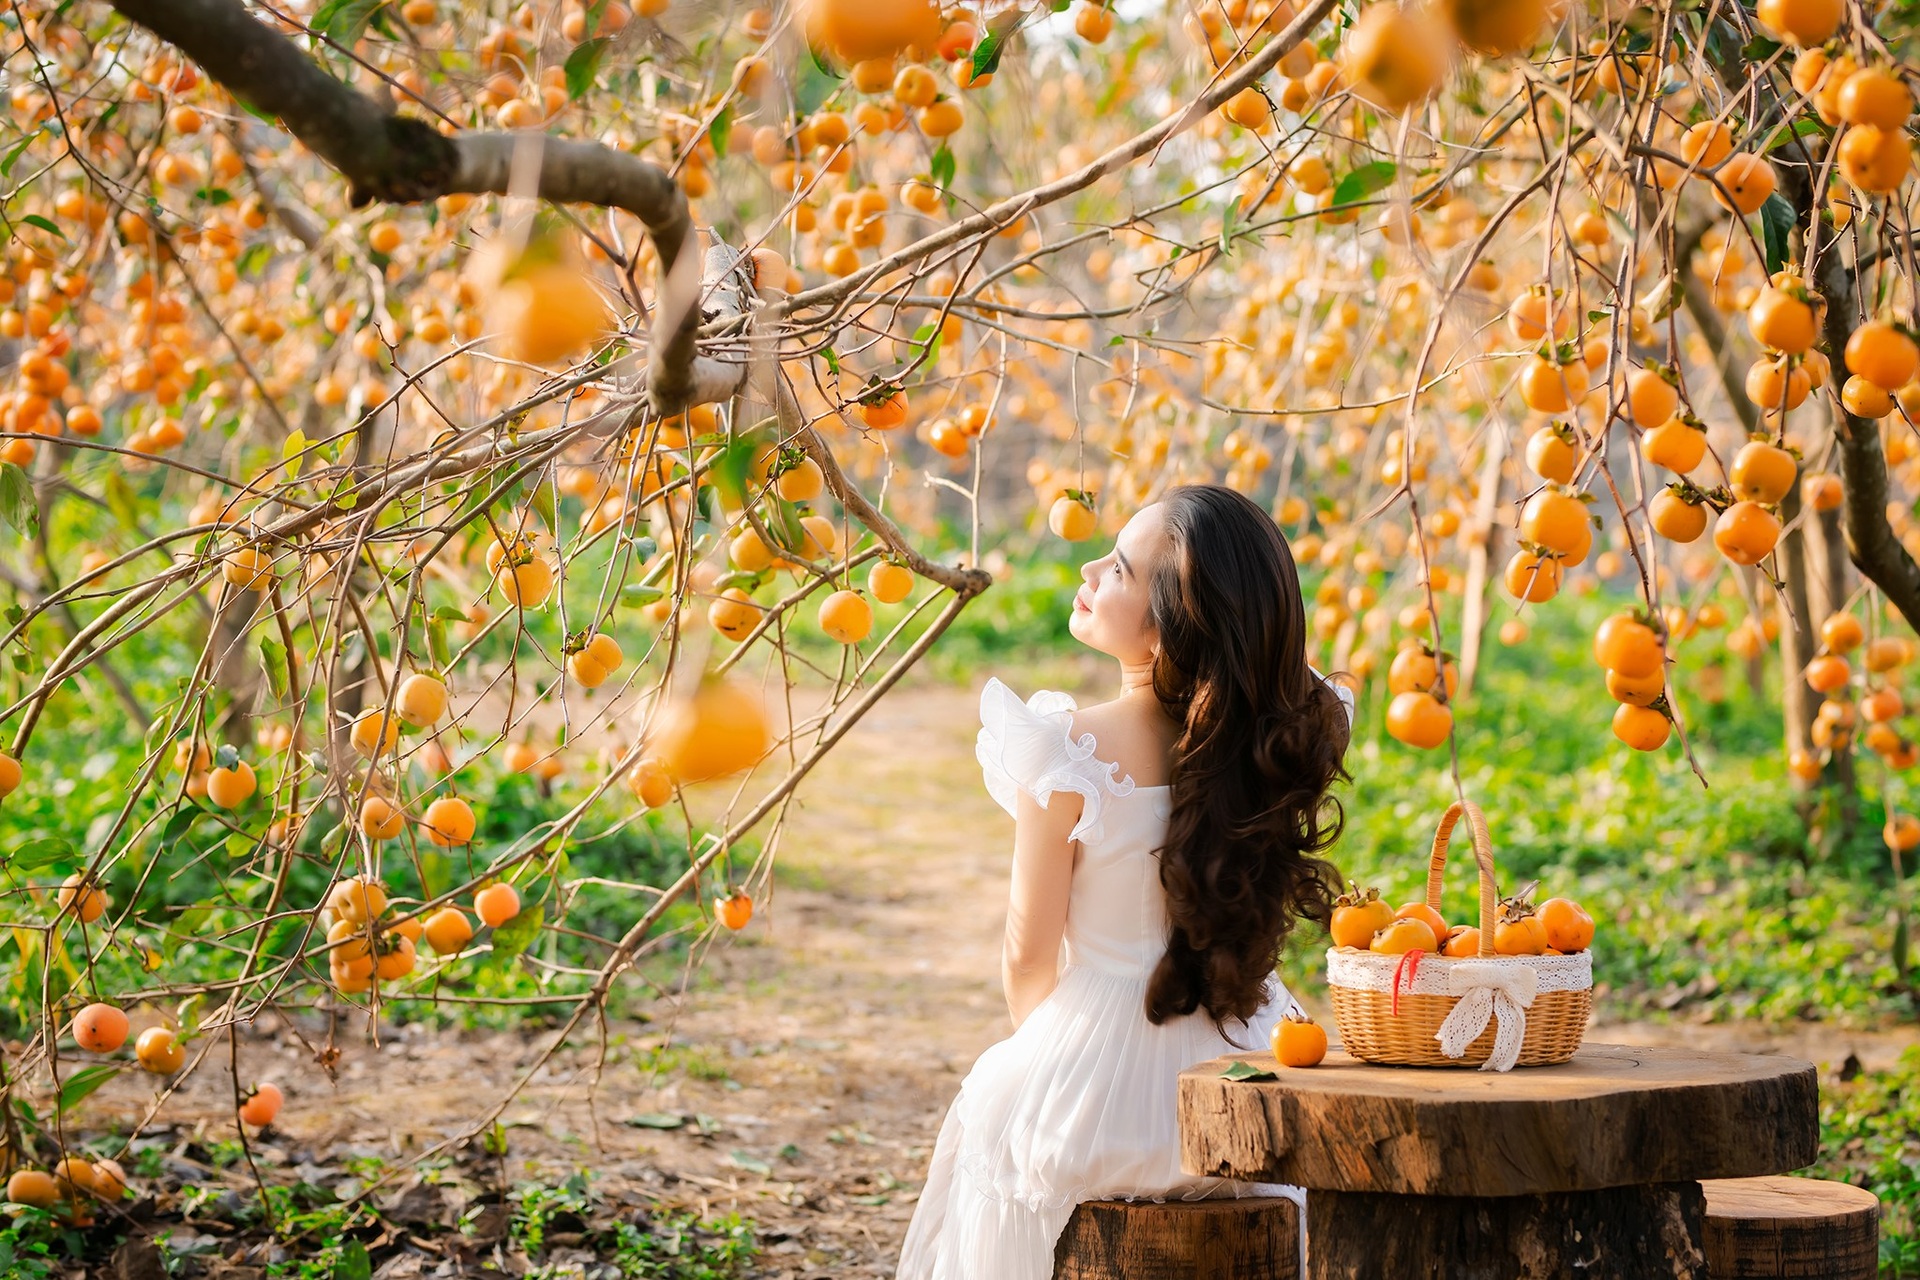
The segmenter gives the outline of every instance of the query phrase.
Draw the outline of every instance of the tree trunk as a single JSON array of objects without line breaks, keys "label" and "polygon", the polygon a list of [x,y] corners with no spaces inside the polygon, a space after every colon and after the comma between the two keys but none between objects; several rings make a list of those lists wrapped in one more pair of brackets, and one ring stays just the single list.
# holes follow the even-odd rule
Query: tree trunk
[{"label": "tree trunk", "polygon": [[1708,1273],[1703,1246],[1704,1199],[1699,1183],[1671,1183],[1583,1192],[1491,1198],[1406,1196],[1366,1193],[1308,1191],[1309,1277],[1313,1280],[1639,1280],[1706,1280]]},{"label": "tree trunk", "polygon": [[1462,698],[1470,693],[1473,686],[1487,615],[1487,579],[1504,472],[1503,462],[1506,455],[1506,435],[1489,431],[1479,478],[1479,488],[1474,511],[1464,588],[1463,617],[1458,694]]},{"label": "tree trunk", "polygon": [[1097,1201],[1080,1204],[1056,1243],[1054,1280],[1297,1280],[1299,1269],[1299,1210],[1293,1200],[1250,1196],[1246,1198],[1164,1203]]},{"label": "tree trunk", "polygon": [[[1802,509],[1798,487],[1790,487],[1780,502],[1781,522],[1789,528],[1778,543],[1778,558],[1790,615],[1784,621],[1780,636],[1783,661],[1783,710],[1785,749],[1789,753],[1815,751],[1810,734],[1822,696],[1808,685],[1804,674],[1818,644],[1809,596],[1809,542],[1805,530],[1806,521],[1795,522]],[[1802,824],[1810,829],[1815,824],[1818,804],[1816,785],[1820,779],[1805,781],[1789,775]]]}]

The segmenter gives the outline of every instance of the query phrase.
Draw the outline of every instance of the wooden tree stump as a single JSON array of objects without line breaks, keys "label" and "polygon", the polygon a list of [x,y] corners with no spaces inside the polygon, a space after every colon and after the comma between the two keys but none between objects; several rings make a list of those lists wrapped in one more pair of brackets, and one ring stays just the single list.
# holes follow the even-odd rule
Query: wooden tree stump
[{"label": "wooden tree stump", "polygon": [[1705,1247],[1713,1280],[1875,1280],[1878,1274],[1879,1203],[1874,1193],[1843,1183],[1805,1178],[1770,1176],[1704,1182],[1706,1206]]},{"label": "wooden tree stump", "polygon": [[1817,1081],[1814,1065],[1786,1057],[1588,1044],[1569,1063],[1506,1072],[1368,1065],[1336,1051],[1313,1070],[1279,1070],[1277,1080],[1229,1081],[1220,1073],[1235,1058],[1272,1070],[1271,1054],[1233,1055],[1183,1071],[1178,1086],[1182,1168],[1190,1174],[1290,1184],[1315,1189],[1415,1195],[1500,1197],[1772,1174],[1806,1166],[1818,1156]]},{"label": "wooden tree stump", "polygon": [[1589,1044],[1567,1063],[1506,1073],[1368,1065],[1335,1051],[1313,1070],[1278,1069],[1273,1079],[1231,1080],[1221,1074],[1236,1059],[1274,1071],[1271,1054],[1239,1054],[1187,1069],[1179,1078],[1179,1123],[1185,1172],[1305,1187],[1309,1280],[1707,1280],[1702,1178],[1753,1177],[1804,1167],[1818,1154],[1817,1081],[1813,1064],[1782,1057]]},{"label": "wooden tree stump", "polygon": [[1394,1195],[1313,1191],[1308,1192],[1309,1278],[1315,1280],[1613,1280],[1721,1280],[1719,1271],[1709,1271],[1699,1243],[1705,1204],[1697,1183],[1676,1183],[1576,1193],[1491,1198]]},{"label": "wooden tree stump", "polygon": [[1237,1199],[1154,1202],[1092,1201],[1080,1205],[1057,1241],[1054,1280],[1298,1280],[1299,1222],[1297,1203],[1283,1198],[1246,1197]]}]

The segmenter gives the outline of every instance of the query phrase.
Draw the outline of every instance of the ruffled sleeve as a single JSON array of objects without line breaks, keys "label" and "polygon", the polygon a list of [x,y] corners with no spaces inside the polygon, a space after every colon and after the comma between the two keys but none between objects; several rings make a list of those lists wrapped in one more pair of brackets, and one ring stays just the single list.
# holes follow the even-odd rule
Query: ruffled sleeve
[{"label": "ruffled sleeve", "polygon": [[1132,778],[1115,779],[1119,766],[1094,759],[1095,741],[1091,732],[1074,741],[1070,731],[1071,714],[1077,707],[1072,695],[1043,689],[1024,702],[998,678],[989,678],[981,696],[981,722],[975,750],[990,796],[1011,815],[1017,815],[1018,793],[1024,791],[1045,807],[1054,791],[1070,791],[1083,796],[1083,811],[1068,839],[1095,842],[1104,836],[1103,811],[1108,797],[1129,795],[1134,789]]},{"label": "ruffled sleeve", "polygon": [[1309,663],[1309,670],[1312,675],[1330,685],[1345,706],[1351,732],[1355,719],[1356,709],[1355,694],[1342,682],[1329,680]]}]

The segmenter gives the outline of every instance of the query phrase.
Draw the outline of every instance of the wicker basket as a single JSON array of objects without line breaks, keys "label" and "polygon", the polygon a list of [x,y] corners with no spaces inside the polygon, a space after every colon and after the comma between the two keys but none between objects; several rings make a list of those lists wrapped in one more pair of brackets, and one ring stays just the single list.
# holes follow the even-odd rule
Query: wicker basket
[{"label": "wicker basket", "polygon": [[[1426,903],[1438,912],[1449,838],[1460,816],[1467,816],[1480,880],[1480,951],[1476,959],[1457,959],[1417,953],[1404,957],[1345,947],[1328,949],[1329,986],[1343,1048],[1358,1059],[1381,1064],[1448,1067],[1473,1066],[1495,1070],[1566,1062],[1578,1050],[1592,1007],[1592,971],[1590,951],[1561,956],[1500,956],[1494,951],[1497,899],[1494,868],[1484,815],[1469,801],[1455,801],[1444,814],[1432,843]],[[1441,1029],[1465,1000],[1473,1003],[1447,1028],[1446,1037],[1465,1048],[1455,1057],[1444,1051]]]}]

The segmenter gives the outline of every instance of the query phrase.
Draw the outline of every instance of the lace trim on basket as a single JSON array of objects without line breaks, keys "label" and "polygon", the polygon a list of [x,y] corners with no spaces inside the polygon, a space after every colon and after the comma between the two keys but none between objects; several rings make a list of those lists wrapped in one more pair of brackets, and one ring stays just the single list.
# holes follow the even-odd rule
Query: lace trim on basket
[{"label": "lace trim on basket", "polygon": [[[1470,961],[1425,954],[1409,979],[1399,956],[1378,954],[1353,949],[1329,948],[1327,973],[1329,984],[1390,995],[1394,991],[1396,969],[1400,971],[1399,994],[1438,995],[1455,995],[1449,975],[1453,967]],[[1534,973],[1538,992],[1587,990],[1593,986],[1591,952],[1560,956],[1496,957],[1483,961],[1473,957],[1471,963],[1529,969]]]}]

